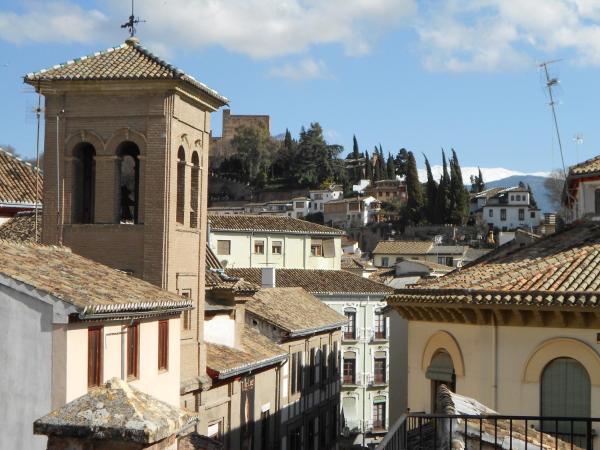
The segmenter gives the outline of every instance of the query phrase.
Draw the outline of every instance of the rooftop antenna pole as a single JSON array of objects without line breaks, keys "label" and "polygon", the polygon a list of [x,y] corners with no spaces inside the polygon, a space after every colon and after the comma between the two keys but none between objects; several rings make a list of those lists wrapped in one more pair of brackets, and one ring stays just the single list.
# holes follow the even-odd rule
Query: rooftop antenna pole
[{"label": "rooftop antenna pole", "polygon": [[134,8],[134,0],[132,0],[131,3],[131,14],[127,22],[121,25],[121,28],[125,29],[126,27],[128,30],[130,35],[130,39],[134,37],[136,32],[137,31],[135,26],[140,23],[146,22],[146,21],[139,18],[140,17],[135,17]]},{"label": "rooftop antenna pole", "polygon": [[36,143],[36,156],[35,181],[36,188],[35,193],[35,203],[36,203],[34,211],[35,211],[35,231],[34,238],[37,243],[38,239],[38,205],[40,204],[39,197],[39,182],[40,160],[39,150],[40,140],[40,118],[42,109],[41,108],[41,94],[38,81],[38,105],[35,111],[37,120]]},{"label": "rooftop antenna pole", "polygon": [[548,91],[550,100],[550,104],[552,111],[555,128],[558,140],[564,177],[567,178],[566,168],[564,160],[563,150],[556,112],[555,103],[553,96],[552,88],[560,83],[559,82],[558,78],[550,78],[548,69],[548,65],[557,62],[561,60],[553,60],[551,61],[547,61],[540,64],[539,67],[543,68],[546,80],[546,87]]},{"label": "rooftop antenna pole", "polygon": [[579,150],[580,145],[583,143],[584,138],[582,133],[576,133],[573,138],[573,140],[575,143],[576,149],[576,153],[577,161],[580,161]]}]

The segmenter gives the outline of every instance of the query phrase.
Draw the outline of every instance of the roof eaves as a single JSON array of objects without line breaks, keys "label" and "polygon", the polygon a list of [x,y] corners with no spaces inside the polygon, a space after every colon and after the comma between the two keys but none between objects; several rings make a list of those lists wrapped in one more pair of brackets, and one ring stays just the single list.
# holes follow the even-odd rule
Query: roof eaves
[{"label": "roof eaves", "polygon": [[272,357],[239,366],[233,368],[227,369],[221,371],[213,369],[218,375],[218,379],[222,380],[245,373],[251,371],[259,369],[282,362],[288,359],[287,353],[282,353],[282,354]]}]

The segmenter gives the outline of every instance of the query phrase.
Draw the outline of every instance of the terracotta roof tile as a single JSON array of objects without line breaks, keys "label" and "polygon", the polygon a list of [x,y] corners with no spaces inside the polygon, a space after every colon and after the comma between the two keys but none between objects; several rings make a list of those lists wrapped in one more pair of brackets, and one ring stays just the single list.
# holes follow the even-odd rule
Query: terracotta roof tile
[{"label": "terracotta roof tile", "polygon": [[569,176],[574,175],[579,175],[590,174],[600,172],[600,155],[593,158],[587,160],[578,164],[571,166],[569,170]]},{"label": "terracotta roof tile", "polygon": [[398,301],[423,302],[456,302],[516,304],[544,306],[563,305],[597,308],[600,304],[600,223],[589,222],[576,225],[537,241],[527,246],[508,251],[492,252],[466,267],[434,280],[423,280],[411,288],[400,290],[388,300],[392,303]]},{"label": "terracotta roof tile", "polygon": [[209,215],[211,230],[216,231],[274,232],[279,233],[301,234],[322,235],[345,235],[344,231],[318,224],[294,218],[282,216],[260,215],[240,215]]},{"label": "terracotta roof tile", "polygon": [[271,340],[257,331],[245,324],[241,338],[242,345],[241,348],[235,348],[208,342],[206,343],[207,353],[207,365],[209,374],[215,378],[224,379],[248,371],[274,364],[287,358],[287,353]]},{"label": "terracotta roof tile", "polygon": [[[259,290],[261,286],[246,281],[242,278],[234,276],[229,273],[223,267],[214,253],[207,244],[206,251],[206,257],[205,286],[209,289],[228,289],[238,293],[253,293]],[[2,230],[0,227],[0,233]]]},{"label": "terracotta roof tile", "polygon": [[122,313],[133,314],[140,311],[162,311],[175,308],[190,308],[191,301],[161,289],[145,281],[78,255],[74,254],[67,248],[44,246],[27,243],[0,241],[0,274],[36,289],[75,306],[78,311],[87,315],[105,313]]},{"label": "terracotta roof tile", "polygon": [[138,40],[128,40],[123,44],[88,56],[84,56],[34,73],[30,73],[25,76],[25,82],[34,85],[39,81],[58,81],[62,80],[77,81],[106,80],[180,80],[206,93],[223,104],[228,104],[228,99],[222,96],[215,91],[174,66],[161,59],[139,44]]},{"label": "terracotta roof tile", "polygon": [[338,313],[302,288],[298,287],[277,288],[263,288],[254,295],[253,299],[246,304],[247,312],[260,317],[291,335],[300,335],[314,332],[318,330],[332,329],[340,327],[347,322],[346,317]]},{"label": "terracotta roof tile", "polygon": [[159,400],[131,386],[117,378],[112,378],[104,386],[90,388],[89,392],[58,409],[35,421],[33,426],[35,434],[56,435],[54,436],[124,441],[148,444],[159,441],[175,434],[185,427],[197,422],[197,416]]},{"label": "terracotta roof tile", "polygon": [[425,255],[434,244],[430,241],[420,241],[399,240],[395,241],[380,241],[372,252],[374,254],[382,254],[405,255]]},{"label": "terracotta roof tile", "polygon": [[[0,204],[13,204],[17,205],[22,204],[31,206],[36,204],[40,204],[41,195],[43,187],[41,171],[37,170],[31,165],[14,156],[10,153],[0,148]],[[39,191],[40,195],[36,197],[36,176],[39,177]]]},{"label": "terracotta roof tile", "polygon": [[36,236],[35,215],[35,211],[27,211],[18,213],[0,226],[0,240],[6,240],[20,242],[39,242],[41,235],[42,213],[38,210],[38,217],[37,234]]},{"label": "terracotta roof tile", "polygon": [[[313,294],[391,294],[394,290],[387,286],[343,270],[316,270],[294,269],[276,269],[276,285],[280,287],[300,287]],[[250,282],[261,285],[262,280],[260,268],[233,268],[226,271],[231,275],[241,277]]]}]

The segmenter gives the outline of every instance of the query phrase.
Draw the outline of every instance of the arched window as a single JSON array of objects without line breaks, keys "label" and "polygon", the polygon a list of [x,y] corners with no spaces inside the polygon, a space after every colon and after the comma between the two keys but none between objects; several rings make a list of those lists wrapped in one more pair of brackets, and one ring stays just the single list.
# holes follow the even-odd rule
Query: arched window
[{"label": "arched window", "polygon": [[185,151],[183,147],[179,147],[177,158],[177,186],[176,209],[176,218],[177,222],[183,224],[184,222],[185,189]]},{"label": "arched window", "polygon": [[199,205],[199,193],[200,171],[199,157],[197,152],[193,152],[192,157],[191,189],[190,206],[190,228],[198,228],[198,217],[200,208]]},{"label": "arched window", "polygon": [[140,165],[139,158],[140,152],[138,147],[134,142],[126,141],[119,145],[117,152],[119,158],[119,189],[120,223],[138,223],[139,200],[139,175]]},{"label": "arched window", "polygon": [[[589,375],[583,365],[573,358],[562,357],[552,360],[542,371],[540,386],[541,412],[541,416],[550,416],[591,417],[591,383]],[[574,434],[585,436],[585,423],[574,423]],[[559,432],[570,433],[570,422],[558,422]],[[543,422],[543,431],[555,431],[556,425],[554,421]]]},{"label": "arched window", "polygon": [[454,393],[456,389],[456,378],[453,361],[449,353],[443,349],[439,349],[434,355],[426,372],[426,377],[431,380],[431,408],[433,412],[437,412],[437,393],[441,384],[445,385]]},{"label": "arched window", "polygon": [[94,219],[95,187],[95,148],[87,142],[82,142],[74,149],[74,174],[73,197],[73,223],[93,223]]}]

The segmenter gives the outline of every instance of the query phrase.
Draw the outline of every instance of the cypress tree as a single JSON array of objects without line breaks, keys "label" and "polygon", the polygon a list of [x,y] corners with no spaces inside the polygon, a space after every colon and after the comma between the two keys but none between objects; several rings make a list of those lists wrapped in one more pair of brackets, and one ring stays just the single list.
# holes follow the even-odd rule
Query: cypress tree
[{"label": "cypress tree", "polygon": [[527,189],[529,192],[530,202],[530,206],[537,209],[538,207],[537,203],[534,197],[532,189],[528,183],[527,185]]},{"label": "cypress tree", "polygon": [[396,174],[402,177],[406,177],[406,168],[408,152],[405,148],[401,148],[398,152],[398,153],[395,160],[396,170]]},{"label": "cypress tree", "polygon": [[353,173],[354,177],[354,179],[357,183],[361,178],[361,170],[359,161],[360,155],[359,149],[356,137],[357,136],[353,135],[353,149],[354,169]]},{"label": "cypress tree", "polygon": [[433,176],[431,166],[427,158],[424,154],[427,177],[426,188],[426,195],[425,214],[427,219],[429,223],[436,223],[437,215],[438,188],[438,184],[435,180]]},{"label": "cypress tree", "polygon": [[413,153],[409,151],[407,154],[406,177],[407,195],[408,198],[406,208],[408,220],[414,224],[421,222],[421,216],[423,205],[423,198],[422,187],[418,177],[418,173],[415,159]]},{"label": "cypress tree", "polygon": [[368,151],[365,151],[365,178],[371,181],[373,181],[373,169],[371,160]]},{"label": "cypress tree", "polygon": [[374,181],[378,181],[381,180],[381,164],[380,160],[381,158],[379,154],[379,150],[377,146],[375,146],[374,151],[373,173],[373,177]]},{"label": "cypress tree", "polygon": [[389,179],[395,179],[395,168],[394,161],[390,153],[388,153],[387,164],[386,163],[387,170],[387,174],[386,178]]},{"label": "cypress tree", "polygon": [[442,148],[443,169],[438,188],[436,206],[436,215],[434,223],[439,224],[449,223],[450,217],[450,177],[448,173],[448,168],[444,150]]},{"label": "cypress tree", "polygon": [[461,168],[455,150],[452,148],[452,156],[450,162],[450,215],[451,223],[459,225],[465,223],[468,216],[469,204],[469,197],[463,181]]},{"label": "cypress tree", "polygon": [[478,177],[477,192],[481,192],[485,190],[485,184],[482,175],[481,169],[478,166]]}]

